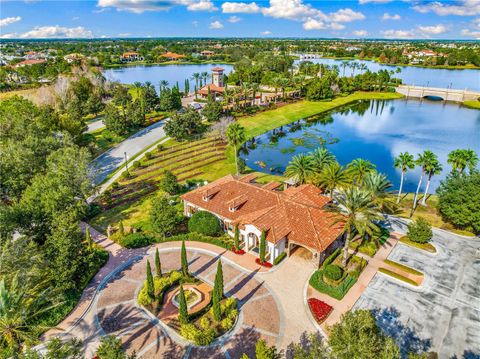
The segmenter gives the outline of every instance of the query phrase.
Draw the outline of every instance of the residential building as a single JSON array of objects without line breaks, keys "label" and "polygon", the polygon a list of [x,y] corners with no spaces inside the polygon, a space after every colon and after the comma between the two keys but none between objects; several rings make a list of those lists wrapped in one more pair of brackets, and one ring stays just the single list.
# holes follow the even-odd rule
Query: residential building
[{"label": "residential building", "polygon": [[120,60],[123,62],[139,61],[143,61],[144,59],[139,53],[135,52],[126,52],[121,55]]},{"label": "residential building", "polygon": [[208,97],[209,94],[215,98],[223,96],[225,90],[224,83],[224,69],[220,67],[213,67],[212,70],[212,83],[204,86],[199,90],[198,89],[198,94],[205,98]]},{"label": "residential building", "polygon": [[205,50],[201,52],[202,57],[203,56],[205,56],[209,57],[214,55],[215,53],[216,52]]},{"label": "residential building", "polygon": [[25,66],[29,66],[33,65],[40,64],[47,62],[47,60],[45,59],[28,59],[30,60],[25,60],[18,63],[13,66],[15,68],[23,67]]},{"label": "residential building", "polygon": [[272,262],[285,251],[289,255],[300,246],[310,251],[312,260],[318,265],[335,249],[341,245],[343,240],[342,226],[335,222],[332,214],[325,208],[332,200],[323,194],[317,187],[309,184],[296,187],[290,187],[280,191],[281,183],[273,182],[262,185],[255,182],[256,174],[251,174],[240,178],[230,175],[187,193],[181,196],[184,204],[184,214],[189,217],[198,211],[207,211],[213,214],[218,218],[224,229],[230,236],[234,236],[235,229],[238,225],[240,236],[240,246],[247,252],[258,255],[262,232],[266,237],[266,260]]},{"label": "residential building", "polygon": [[169,60],[174,61],[182,59],[186,57],[185,55],[169,52],[167,52],[161,55],[160,56]]}]

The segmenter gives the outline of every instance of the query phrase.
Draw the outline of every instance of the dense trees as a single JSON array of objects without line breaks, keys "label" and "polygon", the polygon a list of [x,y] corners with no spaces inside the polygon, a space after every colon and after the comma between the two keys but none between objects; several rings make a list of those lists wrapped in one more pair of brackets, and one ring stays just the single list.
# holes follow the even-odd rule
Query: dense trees
[{"label": "dense trees", "polygon": [[163,196],[153,199],[152,208],[150,212],[150,222],[152,226],[153,231],[163,236],[174,231],[178,223],[177,216],[177,211],[175,207],[170,204],[168,197]]},{"label": "dense trees", "polygon": [[172,116],[171,120],[166,123],[164,128],[167,135],[174,138],[178,140],[184,140],[193,138],[195,136],[202,134],[206,128],[202,121],[200,114],[196,111],[194,109],[190,108],[183,113],[179,113]]}]

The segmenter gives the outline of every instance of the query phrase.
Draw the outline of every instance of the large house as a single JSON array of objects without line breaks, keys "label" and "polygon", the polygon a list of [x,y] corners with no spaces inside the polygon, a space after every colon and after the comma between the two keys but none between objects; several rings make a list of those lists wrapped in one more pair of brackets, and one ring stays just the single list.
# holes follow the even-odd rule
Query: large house
[{"label": "large house", "polygon": [[139,53],[135,52],[126,52],[121,55],[120,60],[123,62],[139,61],[143,61],[144,59]]},{"label": "large house", "polygon": [[212,83],[204,86],[198,90],[198,94],[200,94],[203,98],[207,98],[210,94],[213,98],[222,97],[225,91],[224,82],[224,69],[220,67],[213,67],[212,70]]},{"label": "large house", "polygon": [[326,210],[325,206],[331,202],[330,198],[323,195],[319,189],[309,184],[296,187],[290,187],[280,191],[281,183],[273,182],[263,185],[254,182],[256,175],[252,174],[239,178],[230,175],[185,194],[181,197],[184,203],[184,214],[189,217],[197,211],[207,211],[218,217],[224,229],[230,236],[234,236],[235,226],[239,227],[241,248],[247,252],[258,254],[262,232],[266,234],[266,257],[269,262],[273,262],[281,253],[285,252],[289,255],[298,247],[304,247],[312,253],[312,259],[319,265],[325,258],[329,254],[340,245],[343,239],[341,225],[335,222],[331,213]]}]

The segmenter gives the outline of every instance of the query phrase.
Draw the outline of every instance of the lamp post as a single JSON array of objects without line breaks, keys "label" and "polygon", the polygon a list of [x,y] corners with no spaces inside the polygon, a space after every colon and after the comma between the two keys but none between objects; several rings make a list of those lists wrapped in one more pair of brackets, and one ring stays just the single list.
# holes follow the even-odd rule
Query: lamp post
[{"label": "lamp post", "polygon": [[128,153],[124,152],[125,162],[125,166],[127,174],[128,174],[128,167],[127,158],[127,154]]}]

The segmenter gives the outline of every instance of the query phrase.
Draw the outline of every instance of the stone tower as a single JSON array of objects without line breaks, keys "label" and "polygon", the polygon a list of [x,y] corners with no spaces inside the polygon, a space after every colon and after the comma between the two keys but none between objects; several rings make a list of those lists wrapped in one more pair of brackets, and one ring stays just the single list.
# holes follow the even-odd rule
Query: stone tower
[{"label": "stone tower", "polygon": [[224,80],[223,75],[224,69],[220,67],[216,67],[212,68],[212,83],[216,86],[220,87],[224,87]]}]

